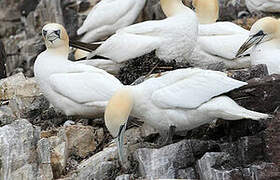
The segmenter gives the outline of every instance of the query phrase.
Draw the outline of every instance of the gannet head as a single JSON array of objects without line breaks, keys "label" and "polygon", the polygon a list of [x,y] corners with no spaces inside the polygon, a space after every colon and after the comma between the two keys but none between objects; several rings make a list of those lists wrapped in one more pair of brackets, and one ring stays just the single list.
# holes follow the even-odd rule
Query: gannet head
[{"label": "gannet head", "polygon": [[112,96],[112,97],[109,101],[106,108],[104,116],[105,120],[105,124],[107,128],[111,134],[114,138],[117,138],[117,143],[120,161],[122,163],[124,162],[123,149],[123,140],[124,134],[126,127],[127,121],[133,106],[133,99],[132,92],[130,88],[124,88],[119,90]]},{"label": "gannet head", "polygon": [[246,50],[253,46],[273,39],[277,39],[280,38],[280,21],[272,17],[266,17],[261,19],[260,19],[254,23],[252,27],[251,28],[249,37],[241,47],[236,55],[236,57],[240,57]]},{"label": "gannet head", "polygon": [[67,32],[63,26],[59,24],[55,23],[49,23],[44,26],[42,30],[42,34],[45,41],[46,47],[49,48],[56,48],[64,46],[68,48],[69,46],[69,38]]},{"label": "gannet head", "polygon": [[195,9],[196,14],[200,24],[206,24],[215,23],[219,17],[219,4],[218,0],[193,0],[192,3],[192,4]]}]

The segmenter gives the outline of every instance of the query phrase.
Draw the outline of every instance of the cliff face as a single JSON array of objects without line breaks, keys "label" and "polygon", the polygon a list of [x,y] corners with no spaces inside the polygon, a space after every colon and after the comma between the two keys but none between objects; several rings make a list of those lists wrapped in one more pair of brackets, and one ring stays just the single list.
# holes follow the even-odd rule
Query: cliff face
[{"label": "cliff face", "polygon": [[[187,132],[181,132],[174,137],[174,143],[157,149],[153,145],[159,138],[157,131],[145,125],[129,124],[125,137],[125,153],[128,157],[127,169],[122,168],[118,161],[117,148],[104,124],[103,119],[84,119],[73,117],[67,117],[53,107],[49,103],[40,92],[33,76],[33,65],[37,55],[45,49],[40,33],[42,26],[47,22],[56,22],[65,25],[71,37],[75,37],[77,29],[81,24],[90,7],[95,4],[98,0],[1,0],[0,5],[0,36],[5,48],[7,57],[6,61],[8,78],[1,79],[4,75],[0,75],[0,179],[40,179],[44,180],[59,179],[69,180],[74,179],[134,179],[165,178],[213,180],[237,180],[241,179],[256,180],[280,179],[280,138],[280,75],[267,76],[266,67],[262,65],[242,70],[228,72],[232,78],[248,81],[249,85],[227,94],[241,105],[249,109],[272,114],[271,118],[259,122],[250,120],[230,121],[219,120],[214,123],[205,125]],[[145,59],[144,63],[137,58],[122,68],[119,78],[125,83],[129,84],[152,69],[157,61],[156,57],[151,53],[140,58]],[[247,12],[244,2],[225,0],[220,2],[221,10],[221,19],[235,21],[246,26],[255,20]],[[156,0],[148,2],[145,9],[139,17],[138,21],[155,18],[160,19],[164,17]],[[160,62],[158,72],[189,66],[185,64],[167,63]],[[3,62],[4,53],[0,53],[0,72]],[[237,19],[241,12],[249,18]],[[0,43],[0,51],[4,52],[2,47]]]}]

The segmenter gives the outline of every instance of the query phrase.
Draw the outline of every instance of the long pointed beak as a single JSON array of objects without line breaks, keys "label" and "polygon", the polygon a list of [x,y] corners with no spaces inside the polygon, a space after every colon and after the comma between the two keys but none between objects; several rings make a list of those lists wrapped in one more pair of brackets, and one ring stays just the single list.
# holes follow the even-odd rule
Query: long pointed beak
[{"label": "long pointed beak", "polygon": [[125,158],[124,160],[123,149],[124,135],[124,131],[125,133],[127,123],[124,123],[126,124],[120,126],[119,132],[117,138],[117,144],[119,157],[121,164],[125,164],[124,163]]},{"label": "long pointed beak", "polygon": [[241,57],[243,53],[253,46],[259,44],[263,39],[266,35],[264,34],[260,34],[262,35],[255,34],[257,35],[250,36],[243,44],[239,49],[235,57],[237,58]]}]

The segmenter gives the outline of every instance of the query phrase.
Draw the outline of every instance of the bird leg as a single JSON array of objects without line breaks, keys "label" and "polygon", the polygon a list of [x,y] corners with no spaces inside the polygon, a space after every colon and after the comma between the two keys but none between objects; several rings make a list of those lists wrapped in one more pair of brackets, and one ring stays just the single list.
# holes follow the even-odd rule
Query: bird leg
[{"label": "bird leg", "polygon": [[172,143],[173,135],[175,134],[176,126],[171,125],[169,128],[167,135],[168,136],[164,136],[159,139],[157,144],[155,146],[156,148],[160,148],[167,145]]}]

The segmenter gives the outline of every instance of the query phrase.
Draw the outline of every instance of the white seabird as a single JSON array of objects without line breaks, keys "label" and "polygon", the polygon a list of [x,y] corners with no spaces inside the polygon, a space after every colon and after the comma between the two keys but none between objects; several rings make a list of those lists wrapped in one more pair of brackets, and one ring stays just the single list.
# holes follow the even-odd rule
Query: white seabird
[{"label": "white seabird", "polygon": [[194,12],[183,4],[181,0],[160,0],[161,6],[167,18],[162,20],[158,20],[148,21],[132,25],[119,30],[112,36],[108,39],[92,53],[90,57],[97,55],[111,59],[115,63],[122,63],[128,60],[148,53],[155,50],[158,57],[163,60],[168,61],[174,60],[178,61],[182,61],[189,57],[195,45],[197,38],[198,24],[196,16]]},{"label": "white seabird", "polygon": [[76,115],[86,117],[94,117],[101,116],[104,112],[107,102],[116,90],[122,87],[122,84],[113,76],[104,71],[94,67],[74,62],[68,61],[69,45],[69,39],[66,31],[63,26],[53,23],[44,26],[42,30],[43,38],[44,38],[47,49],[38,56],[35,62],[34,69],[35,77],[43,94],[54,106],[63,111],[66,115],[70,116]]},{"label": "white seabird", "polygon": [[113,34],[119,29],[125,27],[134,23],[140,12],[143,8],[147,0],[102,0],[95,5],[83,23],[83,25],[78,29],[77,34],[80,35],[84,35],[81,39],[82,42],[89,43],[94,42]]},{"label": "white seabird", "polygon": [[260,19],[254,23],[250,31],[250,33],[249,37],[245,43],[241,46],[236,56],[238,57],[239,56],[243,54],[248,48],[253,47],[252,49],[251,56],[251,62],[253,65],[262,64],[266,64],[268,69],[268,73],[271,74],[275,73],[279,74],[280,72],[280,63],[279,59],[280,55],[280,21],[272,17],[266,17],[261,19]]},{"label": "white seabird", "polygon": [[229,120],[250,119],[256,120],[268,118],[268,115],[248,110],[240,106],[230,98],[221,94],[243,86],[248,84],[228,77],[225,73],[216,71],[197,69],[199,68],[189,68],[187,69],[180,69],[164,73],[160,76],[153,76],[139,85],[131,86],[126,86],[118,90],[109,101],[105,111],[105,124],[112,136],[117,138],[117,143],[119,150],[120,161],[123,162],[122,145],[124,132],[126,127],[127,120],[129,115],[139,118],[149,125],[159,130],[169,130],[172,126],[176,131],[189,130],[210,122],[218,118]]},{"label": "white seabird", "polygon": [[193,0],[193,5],[195,9],[199,22],[199,34],[198,41],[193,53],[189,59],[190,64],[196,67],[209,68],[207,67],[214,64],[223,63],[226,69],[236,69],[248,67],[250,66],[250,61],[249,57],[244,57],[236,59],[235,55],[241,45],[247,37],[250,32],[231,22],[221,21],[223,22],[216,22],[219,16],[219,4],[218,0]]}]

